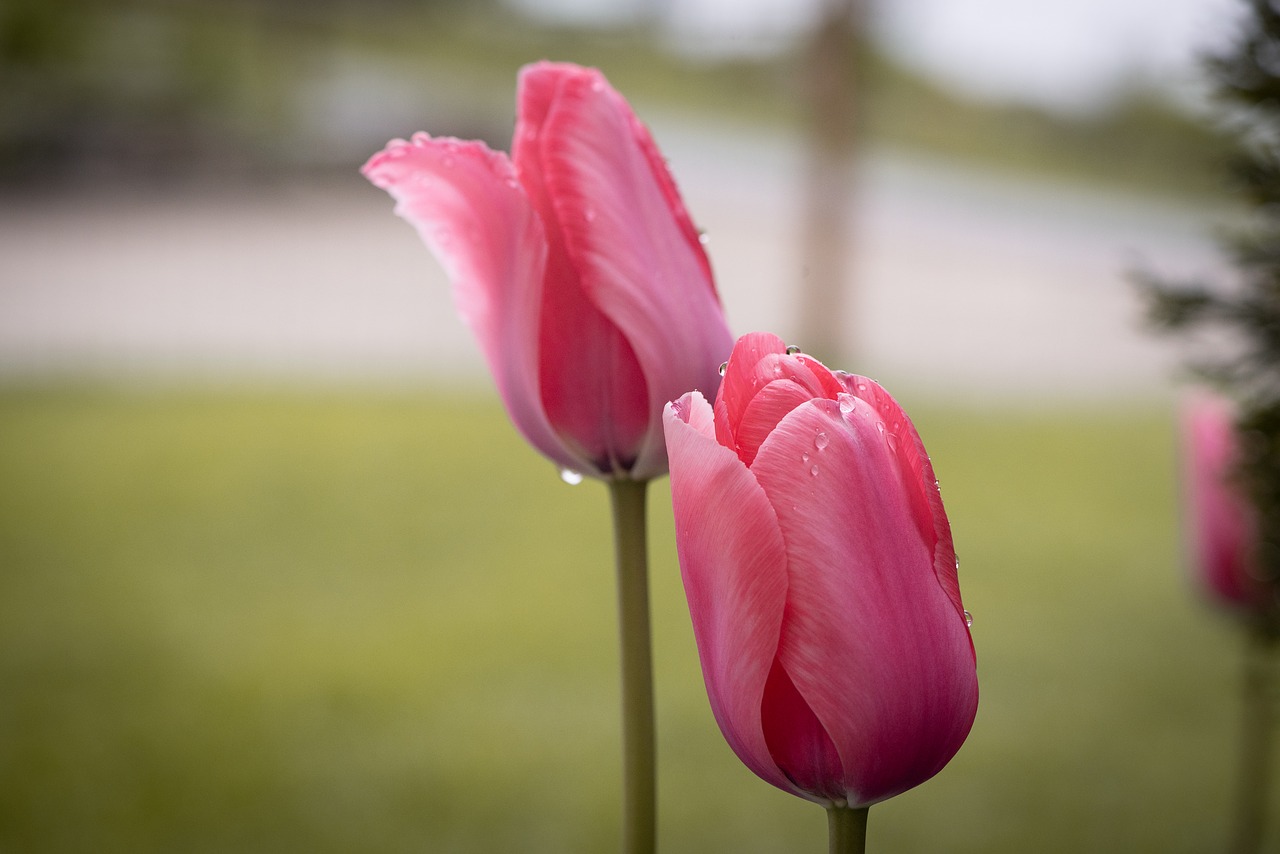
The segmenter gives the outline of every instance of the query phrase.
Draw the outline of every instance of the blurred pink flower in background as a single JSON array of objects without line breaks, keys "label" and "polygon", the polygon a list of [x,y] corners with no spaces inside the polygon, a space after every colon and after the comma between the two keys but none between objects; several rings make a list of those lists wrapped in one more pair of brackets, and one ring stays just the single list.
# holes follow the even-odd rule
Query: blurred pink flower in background
[{"label": "blurred pink flower in background", "polygon": [[1222,399],[1202,393],[1188,399],[1182,409],[1184,488],[1192,573],[1199,587],[1214,601],[1233,609],[1248,611],[1265,607],[1268,601],[1266,589],[1258,580],[1255,564],[1256,520],[1254,509],[1234,479],[1239,452],[1232,407]]},{"label": "blurred pink flower in background", "polygon": [[972,726],[978,702],[976,659],[958,583],[955,549],[933,470],[917,432],[897,403],[876,382],[829,369],[768,334],[756,333],[738,340],[713,407],[696,391],[667,406],[666,425],[679,557],[708,694],[717,721],[734,752],[756,775],[786,791],[829,806],[862,808],[910,789],[936,774],[957,752]]},{"label": "blurred pink flower in background", "polygon": [[366,163],[363,173],[397,200],[396,211],[415,227],[450,275],[459,312],[474,332],[512,420],[532,445],[562,468],[595,477],[645,480],[667,471],[661,419],[663,403],[695,387],[709,393],[718,385],[717,367],[733,345],[705,252],[661,155],[646,128],[598,70],[545,62],[524,67],[519,74],[516,127],[511,158],[478,142],[416,134],[411,141],[395,140]]}]

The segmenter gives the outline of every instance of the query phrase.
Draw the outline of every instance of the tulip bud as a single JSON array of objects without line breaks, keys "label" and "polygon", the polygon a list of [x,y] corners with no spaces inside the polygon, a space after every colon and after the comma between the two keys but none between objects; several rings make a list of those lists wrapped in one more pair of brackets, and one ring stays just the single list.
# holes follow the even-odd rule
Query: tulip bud
[{"label": "tulip bud", "polygon": [[929,458],[912,423],[886,391],[869,379],[830,370],[771,335],[758,333],[738,339],[713,407],[696,391],[668,405],[665,422],[680,565],[711,707],[723,734],[739,758],[759,777],[786,791],[828,806],[862,808],[900,793],[935,775],[958,750],[973,725],[978,699],[975,654],[960,593],[951,532]]}]

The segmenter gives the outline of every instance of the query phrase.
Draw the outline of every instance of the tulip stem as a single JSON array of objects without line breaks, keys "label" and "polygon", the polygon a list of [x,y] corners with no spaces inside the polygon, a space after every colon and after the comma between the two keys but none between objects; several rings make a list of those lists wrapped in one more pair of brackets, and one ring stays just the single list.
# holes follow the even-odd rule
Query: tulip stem
[{"label": "tulip stem", "polygon": [[866,833],[869,807],[857,809],[847,807],[833,806],[828,808],[829,854],[861,854],[865,853]]},{"label": "tulip stem", "polygon": [[1244,667],[1240,763],[1235,806],[1236,810],[1231,847],[1232,854],[1254,854],[1262,849],[1271,777],[1272,746],[1277,715],[1277,674],[1275,670],[1276,632],[1264,627],[1250,627],[1246,642]]},{"label": "tulip stem", "polygon": [[614,526],[621,650],[623,737],[623,854],[652,854],[656,844],[656,795],[654,698],[651,655],[646,532],[646,481],[614,480],[609,483]]}]

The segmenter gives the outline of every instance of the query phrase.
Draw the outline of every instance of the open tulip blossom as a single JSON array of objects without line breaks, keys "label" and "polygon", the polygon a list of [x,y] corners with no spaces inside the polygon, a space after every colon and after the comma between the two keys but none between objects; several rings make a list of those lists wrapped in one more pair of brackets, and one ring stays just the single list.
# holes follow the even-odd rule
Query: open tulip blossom
[{"label": "open tulip blossom", "polygon": [[834,850],[861,850],[851,842],[835,844],[836,835],[863,837],[867,807],[913,787],[935,775],[957,752],[973,725],[978,699],[975,653],[961,596],[952,536],[930,460],[912,423],[886,391],[868,378],[833,371],[770,334],[755,333],[738,339],[713,406],[696,390],[667,405],[665,422],[678,553],[706,687],[716,721],[736,755],[765,782],[828,807]]},{"label": "open tulip blossom", "polygon": [[416,134],[410,141],[394,140],[365,164],[363,174],[397,199],[396,212],[412,224],[449,273],[459,313],[474,332],[512,421],[534,447],[565,470],[595,477],[646,480],[667,471],[660,415],[665,402],[695,387],[711,393],[720,382],[716,370],[732,345],[704,248],[657,147],[646,128],[598,70],[543,61],[523,68],[518,78],[517,117],[511,156],[490,150],[484,143]]}]

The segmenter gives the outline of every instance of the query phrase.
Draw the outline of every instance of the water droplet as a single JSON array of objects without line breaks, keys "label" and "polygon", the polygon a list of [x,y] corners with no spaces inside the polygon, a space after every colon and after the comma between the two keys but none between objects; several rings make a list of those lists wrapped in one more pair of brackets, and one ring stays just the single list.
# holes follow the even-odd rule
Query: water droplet
[{"label": "water droplet", "polygon": [[795,355],[801,353],[801,348],[796,345],[787,345],[784,352],[788,355]]},{"label": "water droplet", "polygon": [[968,610],[964,610],[963,615],[966,627],[972,627],[974,618],[972,614]]},{"label": "water droplet", "polygon": [[698,235],[698,240],[701,245],[705,246],[709,244],[710,240],[708,233],[704,230],[699,230]]},{"label": "water droplet", "polygon": [[815,463],[810,469],[810,474],[815,477],[819,474],[819,468]]},{"label": "water droplet", "polygon": [[728,361],[721,363],[718,370],[721,377],[725,376],[727,371]]},{"label": "water droplet", "polygon": [[814,445],[820,452],[829,445],[830,440],[825,432],[818,432],[814,440]]},{"label": "water droplet", "polygon": [[584,477],[581,473],[568,468],[563,468],[559,470],[559,475],[562,481],[570,485],[577,485],[583,482]]},{"label": "water droplet", "polygon": [[853,411],[855,407],[855,400],[853,396],[846,394],[841,394],[839,397],[839,405],[840,411],[847,414]]},{"label": "water droplet", "polygon": [[957,555],[955,559],[955,570],[958,572],[960,568],[960,561],[958,555]]},{"label": "water droplet", "polygon": [[802,462],[808,462],[810,459],[810,455],[807,451],[802,454]]}]

